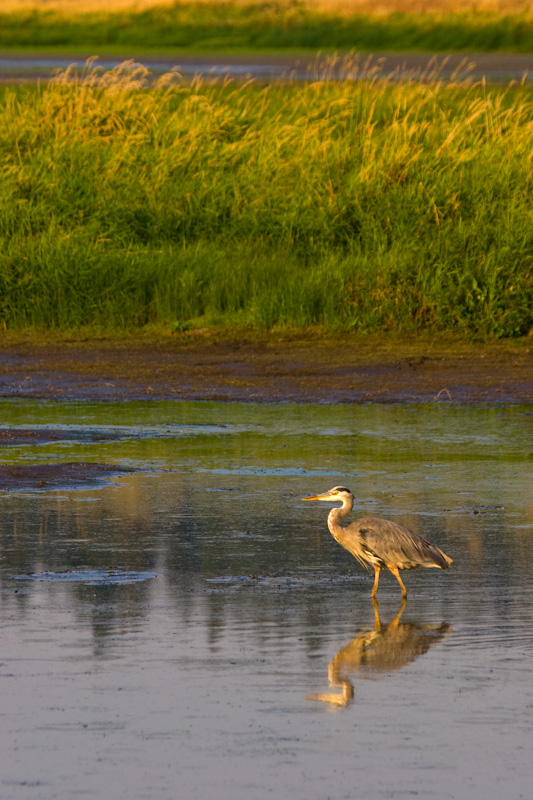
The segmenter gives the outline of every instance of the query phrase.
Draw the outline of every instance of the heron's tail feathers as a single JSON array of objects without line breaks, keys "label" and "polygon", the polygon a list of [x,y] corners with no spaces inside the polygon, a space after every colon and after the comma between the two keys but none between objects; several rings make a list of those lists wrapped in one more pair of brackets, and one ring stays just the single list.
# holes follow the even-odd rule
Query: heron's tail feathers
[{"label": "heron's tail feathers", "polygon": [[430,545],[429,547],[430,553],[435,563],[435,566],[444,569],[448,569],[453,562],[453,560],[437,547]]}]

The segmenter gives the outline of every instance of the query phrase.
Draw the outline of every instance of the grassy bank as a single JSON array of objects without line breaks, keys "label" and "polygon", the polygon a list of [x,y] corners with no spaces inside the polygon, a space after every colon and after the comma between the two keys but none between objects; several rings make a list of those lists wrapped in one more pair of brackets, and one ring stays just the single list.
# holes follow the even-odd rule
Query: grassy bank
[{"label": "grassy bank", "polygon": [[407,2],[406,10],[388,11],[373,14],[374,3],[354,13],[336,8],[318,7],[296,1],[281,0],[267,3],[219,2],[187,2],[136,9],[113,8],[112,2],[101,9],[81,13],[74,8],[17,8],[0,13],[0,47],[19,50],[36,48],[62,52],[134,53],[138,56],[152,52],[238,52],[279,51],[302,52],[357,50],[369,52],[389,51],[458,52],[503,51],[521,53],[533,51],[533,14],[530,9],[517,10],[512,6],[507,10],[483,9],[483,2],[472,8],[457,5],[432,12],[413,10]]},{"label": "grassy bank", "polygon": [[533,99],[527,87],[511,91],[432,85],[390,85],[375,79],[357,83],[325,83],[282,87],[182,85],[166,77],[149,89],[141,89],[145,72],[123,68],[100,77],[92,70],[80,79],[66,74],[45,89],[5,89],[1,99],[0,156],[3,166],[0,188],[0,323],[6,328],[76,329],[85,326],[115,331],[147,326],[183,330],[189,326],[240,325],[258,328],[320,326],[327,330],[439,330],[496,337],[525,335],[533,323]]}]

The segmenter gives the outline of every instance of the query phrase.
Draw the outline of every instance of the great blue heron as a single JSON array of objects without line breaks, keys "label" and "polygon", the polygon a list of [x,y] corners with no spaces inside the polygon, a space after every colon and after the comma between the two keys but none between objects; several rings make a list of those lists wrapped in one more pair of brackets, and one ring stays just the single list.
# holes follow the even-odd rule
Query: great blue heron
[{"label": "great blue heron", "polygon": [[328,529],[337,542],[351,553],[365,568],[371,565],[375,571],[375,579],[371,594],[373,598],[377,594],[380,570],[386,566],[400,584],[403,598],[407,597],[407,592],[398,571],[422,566],[447,569],[453,561],[438,548],[404,526],[381,518],[367,517],[359,519],[344,527],[340,524],[340,520],[349,514],[353,507],[354,497],[351,491],[343,487],[338,486],[323,494],[304,497],[301,500],[340,501],[343,506],[331,508],[328,517]]}]

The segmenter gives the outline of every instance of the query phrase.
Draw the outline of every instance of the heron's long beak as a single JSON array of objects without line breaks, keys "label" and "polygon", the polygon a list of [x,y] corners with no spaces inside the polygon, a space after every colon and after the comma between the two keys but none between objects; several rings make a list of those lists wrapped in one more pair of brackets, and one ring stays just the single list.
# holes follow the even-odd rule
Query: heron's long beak
[{"label": "heron's long beak", "polygon": [[332,500],[331,496],[329,494],[325,495],[318,495],[306,496],[301,498],[302,501],[326,500]]}]

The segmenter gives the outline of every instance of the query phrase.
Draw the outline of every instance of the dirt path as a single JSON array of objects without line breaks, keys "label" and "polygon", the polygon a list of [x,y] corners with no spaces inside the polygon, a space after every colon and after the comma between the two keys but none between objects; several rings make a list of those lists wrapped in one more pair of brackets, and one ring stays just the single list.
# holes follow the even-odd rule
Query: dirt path
[{"label": "dirt path", "polygon": [[506,403],[533,402],[533,350],[530,340],[484,344],[466,344],[443,339],[421,339],[351,336],[309,339],[281,337],[222,339],[212,333],[193,336],[159,337],[120,340],[31,342],[0,342],[0,397],[69,400],[176,399],[263,402],[344,403],[367,402],[411,402]]}]

